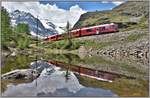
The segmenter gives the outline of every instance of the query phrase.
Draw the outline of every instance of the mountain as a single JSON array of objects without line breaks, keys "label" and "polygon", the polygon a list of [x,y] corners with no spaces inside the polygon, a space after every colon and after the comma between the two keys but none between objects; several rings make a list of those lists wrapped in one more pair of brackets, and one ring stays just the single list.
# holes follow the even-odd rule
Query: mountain
[{"label": "mountain", "polygon": [[121,4],[121,5],[114,8],[113,11],[119,12],[120,14],[125,15],[133,16],[138,17],[143,15],[144,16],[148,16],[149,12],[149,2],[147,1],[128,1],[128,2]]},{"label": "mountain", "polygon": [[46,24],[54,29],[57,27],[51,22],[46,22]]},{"label": "mountain", "polygon": [[107,23],[111,23],[112,22],[118,24],[119,28],[128,30],[126,29],[140,28],[138,27],[144,28],[148,26],[148,22],[149,8],[149,2],[147,1],[128,1],[118,6],[111,10],[102,11],[88,12],[81,15],[79,20],[78,21],[74,26],[73,29],[77,29],[78,28],[91,26],[103,24]]},{"label": "mountain", "polygon": [[[50,35],[56,34],[58,33],[56,29],[55,30],[55,25],[53,23],[49,22],[48,21],[46,28],[40,20],[36,18],[31,14],[23,11],[16,10],[10,13],[11,22],[11,25],[14,26],[18,24],[19,23],[25,23],[29,25],[30,30],[30,34],[34,37],[38,36],[39,38],[43,38]],[[38,26],[38,30],[37,27],[37,25]],[[38,25],[37,24],[38,22]]]}]

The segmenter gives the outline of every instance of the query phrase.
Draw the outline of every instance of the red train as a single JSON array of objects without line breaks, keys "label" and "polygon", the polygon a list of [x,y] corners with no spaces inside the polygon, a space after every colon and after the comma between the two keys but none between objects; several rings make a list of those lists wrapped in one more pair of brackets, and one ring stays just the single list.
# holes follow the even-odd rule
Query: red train
[{"label": "red train", "polygon": [[[106,24],[94,26],[89,27],[85,27],[80,29],[73,30],[70,32],[70,36],[71,38],[75,38],[79,37],[92,35],[101,34],[105,34],[109,33],[116,32],[118,31],[118,27],[117,24],[112,23],[110,24]],[[48,37],[46,40],[51,41],[55,41],[64,39],[64,36],[66,35],[62,34],[56,34],[58,35],[53,35]]]}]

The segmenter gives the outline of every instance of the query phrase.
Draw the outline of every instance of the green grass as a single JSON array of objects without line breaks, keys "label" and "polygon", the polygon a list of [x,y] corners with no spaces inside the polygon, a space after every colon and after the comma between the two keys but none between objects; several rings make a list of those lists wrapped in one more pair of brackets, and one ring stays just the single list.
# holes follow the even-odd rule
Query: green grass
[{"label": "green grass", "polygon": [[132,42],[142,38],[145,36],[148,36],[148,33],[143,33],[139,34],[133,34],[129,35],[126,39],[128,42]]},{"label": "green grass", "polygon": [[34,58],[27,57],[29,56],[22,55],[18,55],[15,57],[8,57],[3,59],[5,59],[4,63],[1,68],[1,73],[3,74],[10,71],[17,69],[24,69],[29,68],[30,62],[34,61],[35,60],[35,56]]},{"label": "green grass", "polygon": [[[116,42],[117,41],[113,41],[101,42],[96,42],[88,40],[84,41],[73,39],[72,40],[72,47],[71,45],[70,50],[75,50],[80,48],[80,46],[84,46],[88,48],[92,47],[95,48],[99,48],[99,49],[110,45]],[[49,43],[40,44],[39,46],[52,49],[65,49],[66,43],[68,43],[64,40],[59,40],[61,41],[47,42]]]},{"label": "green grass", "polygon": [[60,61],[68,64],[68,63],[73,64],[79,64],[77,63],[81,62],[81,60],[79,56],[74,54],[69,54],[71,53],[67,54],[50,54],[47,58],[50,60]]}]

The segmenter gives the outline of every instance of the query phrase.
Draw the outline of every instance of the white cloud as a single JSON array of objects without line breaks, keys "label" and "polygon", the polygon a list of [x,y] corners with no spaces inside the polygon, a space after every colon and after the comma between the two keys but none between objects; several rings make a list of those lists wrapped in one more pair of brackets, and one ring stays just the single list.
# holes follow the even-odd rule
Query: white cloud
[{"label": "white cloud", "polygon": [[122,1],[113,1],[115,2],[111,2],[116,5],[119,5],[125,2]]},{"label": "white cloud", "polygon": [[2,2],[2,6],[3,6],[10,12],[18,9],[18,10],[22,11],[29,12],[34,16],[36,17],[38,15],[41,20],[43,19],[47,19],[51,22],[55,24],[57,26],[63,26],[61,27],[65,26],[66,22],[69,21],[73,27],[74,23],[75,24],[80,17],[80,15],[86,12],[86,11],[82,9],[77,5],[72,6],[69,10],[65,10],[60,8],[54,4],[54,5],[47,4],[45,5],[46,4],[41,4],[38,2]]},{"label": "white cloud", "polygon": [[117,6],[125,2],[123,1],[101,1],[101,3],[112,3],[116,5]]}]

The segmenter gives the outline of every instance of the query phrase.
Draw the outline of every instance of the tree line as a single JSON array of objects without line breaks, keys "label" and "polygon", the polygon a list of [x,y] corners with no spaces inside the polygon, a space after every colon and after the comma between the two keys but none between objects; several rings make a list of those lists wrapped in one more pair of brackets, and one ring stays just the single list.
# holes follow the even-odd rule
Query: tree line
[{"label": "tree line", "polygon": [[17,24],[16,26],[12,27],[10,23],[10,19],[8,11],[3,7],[1,9],[1,43],[2,49],[6,49],[7,47],[7,50],[9,46],[10,47],[22,49],[28,48],[31,41],[30,41],[31,39],[31,35],[30,37],[29,32],[30,32],[28,24],[22,23]]}]

